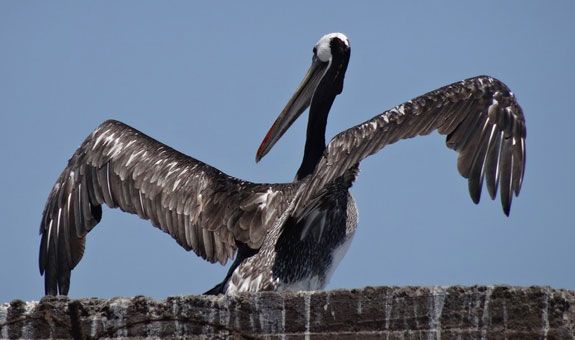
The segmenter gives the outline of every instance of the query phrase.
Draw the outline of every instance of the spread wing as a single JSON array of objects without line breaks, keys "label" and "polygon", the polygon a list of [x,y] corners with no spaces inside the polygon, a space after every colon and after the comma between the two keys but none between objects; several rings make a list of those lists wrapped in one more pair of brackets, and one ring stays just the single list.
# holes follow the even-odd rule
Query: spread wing
[{"label": "spread wing", "polygon": [[293,197],[293,186],[289,184],[255,184],[231,177],[210,166],[173,149],[120,122],[111,120],[100,125],[79,147],[58,179],[49,196],[43,214],[40,230],[42,236],[39,260],[40,272],[45,275],[46,294],[67,294],[71,271],[83,256],[86,235],[101,219],[103,204],[149,219],[153,225],[168,233],[186,250],[192,250],[207,261],[224,263],[236,253],[236,241],[242,242],[255,249],[260,247],[266,232]]},{"label": "spread wing", "polygon": [[519,194],[524,174],[525,164],[525,145],[526,131],[523,113],[513,94],[506,85],[496,79],[486,76],[478,76],[437,89],[393,108],[337,135],[329,143],[296,206],[302,205],[319,192],[323,186],[338,177],[365,158],[377,152],[386,146],[400,140],[430,133],[435,130],[447,136],[446,145],[459,153],[457,164],[460,174],[468,180],[470,195],[475,204],[479,202],[483,182],[485,179],[490,196],[495,200],[498,184],[504,213],[509,214],[513,193]]}]

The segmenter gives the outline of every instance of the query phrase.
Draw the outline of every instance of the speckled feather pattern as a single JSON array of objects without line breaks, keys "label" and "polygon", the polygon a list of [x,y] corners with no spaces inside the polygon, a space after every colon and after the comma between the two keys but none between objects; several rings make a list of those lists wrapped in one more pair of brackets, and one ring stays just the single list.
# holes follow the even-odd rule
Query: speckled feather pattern
[{"label": "speckled feather pattern", "polygon": [[233,178],[208,165],[171,148],[120,122],[111,120],[103,123],[89,136],[75,153],[53,187],[44,211],[40,229],[42,236],[40,255],[40,271],[46,274],[46,293],[66,293],[69,286],[70,272],[82,257],[86,234],[100,221],[102,204],[138,215],[170,235],[185,249],[192,250],[207,261],[225,264],[228,259],[234,257],[237,240],[255,249],[259,248],[267,231],[286,207],[295,192],[293,184],[256,184]]},{"label": "speckled feather pattern", "polygon": [[513,194],[518,195],[521,187],[525,166],[525,145],[526,131],[523,113],[513,94],[506,85],[494,78],[486,76],[479,76],[454,83],[430,92],[386,111],[365,122],[340,133],[331,140],[327,147],[302,195],[298,196],[297,206],[303,205],[327,184],[364,159],[385,147],[400,140],[430,133],[436,130],[441,134],[447,135],[447,146],[459,153],[457,166],[461,175],[468,179],[470,194],[474,202],[479,202],[482,184],[485,179],[491,198],[495,197],[499,185],[503,210],[508,216]]}]

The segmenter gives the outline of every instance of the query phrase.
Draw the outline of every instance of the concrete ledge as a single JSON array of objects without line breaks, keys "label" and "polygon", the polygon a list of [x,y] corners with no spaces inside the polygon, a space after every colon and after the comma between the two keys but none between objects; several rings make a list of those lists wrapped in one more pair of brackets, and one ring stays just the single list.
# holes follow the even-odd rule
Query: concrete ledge
[{"label": "concrete ledge", "polygon": [[47,297],[38,302],[25,302],[18,300],[0,305],[0,338],[15,339],[49,338],[54,339],[103,339],[112,338],[141,339],[146,338],[231,339],[331,339],[336,336],[340,339],[472,339],[575,339],[575,292],[544,287],[479,286],[469,287],[453,286],[449,287],[380,287],[349,290],[244,294],[232,296],[178,296],[159,301],[144,297],[104,299],[97,298],[73,300],[62,297]]}]

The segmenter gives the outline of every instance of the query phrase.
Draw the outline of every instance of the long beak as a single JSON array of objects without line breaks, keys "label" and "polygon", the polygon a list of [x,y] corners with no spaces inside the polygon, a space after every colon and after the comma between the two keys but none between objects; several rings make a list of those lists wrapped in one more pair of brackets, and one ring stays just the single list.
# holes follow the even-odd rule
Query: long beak
[{"label": "long beak", "polygon": [[281,112],[264,138],[256,154],[256,163],[264,157],[289,128],[293,123],[309,106],[315,90],[323,76],[328,65],[328,62],[322,62],[314,56],[312,64],[295,92],[285,107]]}]

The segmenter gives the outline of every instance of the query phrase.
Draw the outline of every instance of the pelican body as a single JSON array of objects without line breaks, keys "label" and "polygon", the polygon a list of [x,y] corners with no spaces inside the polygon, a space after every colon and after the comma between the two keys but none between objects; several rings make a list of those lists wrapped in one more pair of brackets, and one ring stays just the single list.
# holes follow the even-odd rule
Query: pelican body
[{"label": "pelican body", "polygon": [[41,240],[39,261],[40,273],[45,276],[46,295],[68,294],[72,270],[82,258],[87,234],[102,218],[102,204],[138,215],[170,235],[184,248],[211,262],[226,263],[228,259],[235,259],[223,281],[205,293],[214,294],[269,290],[315,290],[324,288],[349,246],[357,227],[358,211],[349,189],[356,178],[361,160],[400,140],[436,131],[447,136],[447,146],[459,153],[457,164],[460,174],[468,180],[471,199],[478,204],[484,181],[493,200],[499,188],[504,214],[509,215],[512,196],[519,194],[524,174],[526,129],[523,113],[512,92],[503,83],[492,77],[479,76],[448,85],[401,104],[337,135],[325,146],[325,133],[328,115],[336,96],[341,93],[350,55],[350,45],[346,35],[333,33],[322,37],[313,49],[312,64],[301,83],[266,135],[256,155],[256,162],[265,156],[298,117],[309,107],[309,115],[303,159],[293,182],[272,184],[253,183],[232,177],[200,161],[181,153],[118,121],[106,121],[93,131],[76,151],[51,191],[44,210],[40,228]]}]

